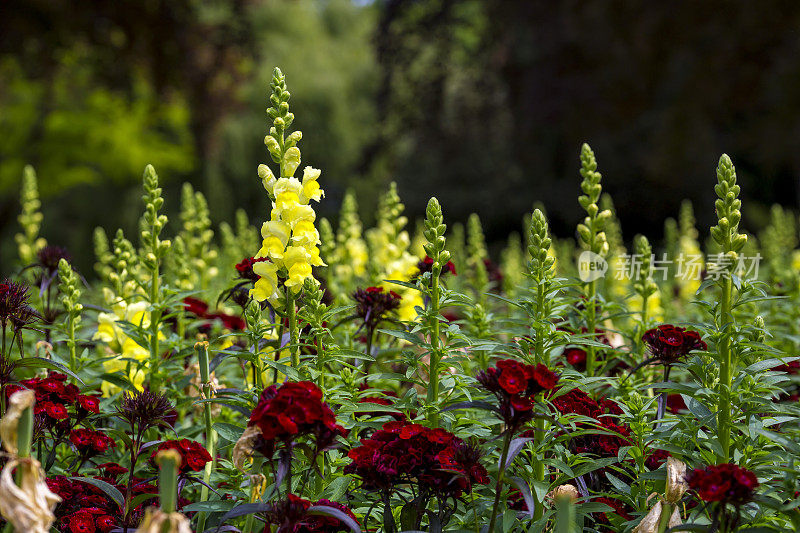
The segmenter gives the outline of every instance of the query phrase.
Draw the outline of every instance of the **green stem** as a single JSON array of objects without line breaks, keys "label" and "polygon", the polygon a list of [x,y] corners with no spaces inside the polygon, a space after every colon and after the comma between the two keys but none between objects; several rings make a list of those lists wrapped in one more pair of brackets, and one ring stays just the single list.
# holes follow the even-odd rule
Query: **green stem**
[{"label": "green stem", "polygon": [[[159,343],[158,335],[159,331],[160,313],[157,309],[159,298],[159,271],[158,258],[151,273],[150,297],[150,301],[152,309],[150,320],[150,381],[150,390],[155,393],[159,391],[161,383],[160,377],[158,375],[160,362]],[[157,249],[157,243],[154,243],[154,249]]]},{"label": "green stem", "polygon": [[[596,327],[596,308],[595,304],[596,294],[596,281],[592,281],[588,283],[587,303],[586,301],[588,315],[587,324],[587,328],[591,339],[594,340],[594,335]],[[596,358],[595,348],[592,344],[587,347],[587,352],[586,371],[587,377],[593,377],[595,372]]]},{"label": "green stem", "polygon": [[68,338],[67,343],[69,351],[70,359],[70,368],[73,372],[77,370],[76,364],[77,360],[76,351],[75,328],[74,314],[70,313],[68,319]]},{"label": "green stem", "polygon": [[431,330],[431,349],[429,371],[429,383],[427,399],[428,405],[433,408],[430,411],[430,421],[433,427],[437,427],[439,422],[437,405],[439,393],[439,365],[441,357],[440,348],[439,308],[440,304],[439,287],[439,277],[442,267],[436,268],[436,263],[431,273],[431,313],[432,319]]},{"label": "green stem", "polygon": [[[534,441],[536,453],[534,460],[534,477],[537,482],[541,483],[545,481],[545,466],[543,461],[539,454],[544,439],[545,429],[545,419],[537,418],[535,422],[535,426]],[[543,515],[544,507],[544,501],[538,501],[537,500],[533,518],[534,522],[538,521]]]},{"label": "green stem", "polygon": [[159,495],[161,510],[167,513],[175,512],[177,500],[177,481],[178,465],[176,459],[173,453],[165,453],[161,452],[158,457],[159,467]]},{"label": "green stem", "polygon": [[299,371],[300,362],[299,357],[299,336],[297,316],[295,305],[295,297],[292,292],[291,288],[287,287],[286,292],[286,303],[289,319],[291,355],[291,364],[293,368]]},{"label": "green stem", "polygon": [[662,510],[657,529],[657,533],[663,533],[667,530],[670,518],[673,512],[674,506],[666,502],[662,502]]},{"label": "green stem", "polygon": [[511,440],[513,436],[512,432],[507,430],[502,450],[495,490],[495,495],[491,517],[490,519],[488,533],[494,533],[495,529],[495,523],[497,516],[502,491],[502,487],[505,470],[505,465]]},{"label": "green stem", "polygon": [[732,322],[731,307],[731,293],[732,289],[730,276],[725,276],[722,281],[722,292],[720,304],[720,322],[719,327],[723,329],[718,350],[720,359],[720,389],[721,397],[718,414],[718,437],[721,449],[720,463],[726,463],[730,461],[730,443],[731,423],[730,419],[731,407],[731,390],[732,378],[735,370],[731,347],[731,339],[728,331]]},{"label": "green stem", "polygon": [[33,411],[32,406],[24,409],[18,422],[17,431],[17,453],[18,457],[23,458],[30,456],[34,425]]},{"label": "green stem", "polygon": [[[213,461],[206,463],[203,478],[204,483],[201,489],[201,502],[207,501],[209,492],[208,486],[215,461],[215,457],[216,433],[212,426],[211,403],[206,402],[204,405],[204,415],[206,442],[206,448],[211,456]],[[211,398],[212,393],[210,379],[208,348],[208,342],[200,342],[195,345],[199,361],[199,368],[203,398],[207,400]],[[202,533],[205,529],[205,525],[207,516],[205,512],[201,512],[198,517],[197,530]]]}]

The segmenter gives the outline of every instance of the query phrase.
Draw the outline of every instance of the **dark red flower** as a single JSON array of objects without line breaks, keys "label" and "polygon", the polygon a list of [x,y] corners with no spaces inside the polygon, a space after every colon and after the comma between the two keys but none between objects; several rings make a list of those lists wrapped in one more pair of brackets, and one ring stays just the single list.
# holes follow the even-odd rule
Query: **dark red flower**
[{"label": "dark red flower", "polygon": [[742,505],[752,500],[753,494],[759,483],[754,473],[735,464],[727,463],[707,466],[703,469],[695,469],[687,474],[686,480],[690,488],[696,491],[701,499],[707,502],[722,502],[737,505]]},{"label": "dark red flower", "polygon": [[[434,260],[427,255],[424,259],[418,262],[417,267],[419,271],[419,274],[421,274],[432,271]],[[456,269],[454,264],[452,261],[448,261],[447,264],[442,266],[441,273],[440,275],[443,275],[447,273],[451,273],[452,275],[456,275]]]},{"label": "dark red flower", "polygon": [[240,317],[236,315],[219,312],[207,314],[206,318],[213,320],[220,320],[222,323],[224,328],[233,331],[243,331],[246,325],[244,320]]},{"label": "dark red flower", "polygon": [[667,408],[670,412],[675,413],[682,411],[687,411],[688,409],[684,400],[681,394],[667,394]]},{"label": "dark red flower", "polygon": [[249,424],[258,426],[265,441],[271,445],[276,441],[291,441],[302,435],[312,435],[319,450],[329,447],[334,442],[337,435],[346,435],[348,431],[336,423],[335,415],[327,404],[322,401],[322,391],[312,382],[304,381],[302,382],[287,382],[279,387],[271,386],[264,390],[257,405],[251,414]]},{"label": "dark red flower", "polygon": [[96,431],[89,429],[80,428],[74,429],[70,433],[70,440],[80,453],[87,456],[93,455],[107,451],[111,447],[116,447],[116,443],[112,439],[102,432]]},{"label": "dark red flower", "polygon": [[105,475],[110,477],[115,478],[128,472],[128,469],[116,463],[110,462],[97,465],[97,468]]},{"label": "dark red flower", "polygon": [[476,379],[482,387],[496,396],[499,402],[500,415],[508,427],[517,428],[531,420],[533,416],[534,395],[555,388],[560,377],[551,371],[543,364],[533,365],[527,365],[511,359],[497,361],[496,367],[491,367],[479,373]]},{"label": "dark red flower", "polygon": [[79,511],[66,518],[67,527],[71,533],[94,533],[96,529],[93,517],[88,513]]},{"label": "dark red flower", "polygon": [[352,461],[344,471],[359,476],[366,490],[388,490],[401,484],[416,483],[426,491],[456,496],[468,489],[471,484],[480,484],[488,482],[488,474],[479,461],[480,454],[478,449],[465,443],[454,435],[442,429],[432,429],[418,424],[397,421],[386,423],[368,439],[362,439],[360,446],[351,449],[347,455]]},{"label": "dark red flower", "polygon": [[254,273],[253,268],[254,265],[259,262],[269,261],[267,257],[257,258],[250,257],[244,259],[239,263],[235,267],[240,278],[252,281],[256,281],[261,277]]},{"label": "dark red flower", "polygon": [[79,395],[77,399],[79,406],[84,410],[93,413],[99,413],[99,397],[95,396],[83,395]]},{"label": "dark red flower", "polygon": [[207,312],[208,312],[209,306],[206,302],[197,298],[191,297],[187,297],[183,299],[183,305],[186,312],[194,315],[200,318],[204,318]]},{"label": "dark red flower", "polygon": [[178,471],[185,474],[191,471],[197,472],[203,469],[212,458],[208,451],[198,442],[187,439],[180,440],[170,440],[160,443],[157,448],[151,455],[151,460],[155,465],[155,458],[159,451],[170,449],[178,452],[181,457],[181,463]]},{"label": "dark red flower", "polygon": [[105,515],[98,516],[95,521],[97,528],[103,533],[108,533],[113,530],[117,528],[114,518],[112,516],[103,514]]},{"label": "dark red flower", "polygon": [[587,355],[586,351],[580,348],[574,347],[565,349],[564,353],[567,363],[579,371],[584,371],[586,367],[586,363]]},{"label": "dark red flower", "polygon": [[664,450],[659,449],[651,453],[645,460],[645,464],[650,471],[655,470],[659,468],[671,455],[670,453]]},{"label": "dark red flower", "polygon": [[51,418],[55,420],[64,420],[69,417],[67,409],[63,404],[51,402],[45,402],[42,406],[46,415]]},{"label": "dark red flower", "polygon": [[698,333],[694,331],[672,325],[666,324],[649,330],[643,335],[642,339],[648,346],[650,352],[661,364],[672,364],[684,357],[690,352],[694,350],[706,350],[707,346]]}]

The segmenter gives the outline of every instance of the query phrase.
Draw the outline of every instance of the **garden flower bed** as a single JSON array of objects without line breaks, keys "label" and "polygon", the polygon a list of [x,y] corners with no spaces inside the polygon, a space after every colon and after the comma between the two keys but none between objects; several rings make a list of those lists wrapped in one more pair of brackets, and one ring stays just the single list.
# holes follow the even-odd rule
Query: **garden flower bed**
[{"label": "garden flower bed", "polygon": [[345,195],[337,228],[315,214],[315,204],[325,201],[323,173],[301,163],[301,133],[293,129],[286,80],[276,68],[270,89],[266,146],[270,161],[257,167],[266,206],[257,232],[242,211],[234,223],[213,228],[204,196],[184,186],[180,220],[167,221],[157,172],[149,165],[143,173],[143,215],[137,236],[95,230],[96,272],[76,272],[67,251],[43,240],[35,173],[25,169],[17,275],[0,282],[0,401],[2,456],[0,511],[8,530],[73,533],[130,531],[352,532],[671,531],[794,531],[800,529],[798,503],[798,364],[800,280],[795,217],[777,207],[759,240],[740,229],[741,203],[733,162],[723,154],[716,171],[716,225],[698,232],[689,204],[665,226],[665,242],[655,250],[641,234],[628,251],[591,148],[581,147],[576,193],[587,217],[577,225],[577,239],[552,237],[543,210],[533,210],[496,262],[489,257],[478,216],[448,227],[442,205],[433,197],[416,231],[411,232],[394,184],[382,196],[373,228],[362,227],[354,193]]}]

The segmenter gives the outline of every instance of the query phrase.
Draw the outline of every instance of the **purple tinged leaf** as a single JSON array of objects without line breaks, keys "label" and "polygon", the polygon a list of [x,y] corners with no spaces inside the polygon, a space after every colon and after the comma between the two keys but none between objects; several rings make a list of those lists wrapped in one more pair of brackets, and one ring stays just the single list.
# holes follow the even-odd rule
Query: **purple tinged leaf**
[{"label": "purple tinged leaf", "polygon": [[354,520],[349,515],[337,508],[325,505],[316,505],[308,508],[308,512],[311,514],[320,514],[330,516],[337,519],[350,528],[353,533],[361,533],[358,523]]}]

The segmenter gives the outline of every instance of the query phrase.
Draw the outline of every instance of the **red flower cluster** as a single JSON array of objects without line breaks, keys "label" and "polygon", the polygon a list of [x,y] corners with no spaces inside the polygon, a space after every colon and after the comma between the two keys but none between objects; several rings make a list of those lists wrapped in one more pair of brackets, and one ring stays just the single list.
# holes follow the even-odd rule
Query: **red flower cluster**
[{"label": "red flower cluster", "polygon": [[248,426],[257,425],[261,431],[263,439],[268,442],[268,449],[272,447],[275,440],[290,441],[302,435],[310,434],[315,437],[318,451],[332,445],[337,435],[347,436],[348,431],[336,423],[335,415],[327,404],[322,401],[322,392],[313,382],[303,381],[301,382],[288,382],[278,387],[272,385],[263,391],[257,405],[251,414]]},{"label": "red flower cluster", "polygon": [[611,521],[608,515],[613,514],[618,516],[626,521],[632,520],[633,516],[629,513],[634,510],[618,499],[606,497],[599,497],[594,498],[593,502],[606,504],[614,510],[596,514],[598,524],[600,525],[600,531],[605,531],[610,532],[615,531],[610,528],[604,526],[610,525]]},{"label": "red flower cluster", "polygon": [[555,388],[559,380],[559,376],[552,372],[544,364],[530,365],[521,363],[511,359],[497,361],[496,367],[492,367],[478,374],[477,379],[481,386],[496,396],[500,403],[500,414],[507,426],[516,428],[532,419],[533,415],[534,395]]},{"label": "red flower cluster", "polygon": [[243,331],[246,325],[243,319],[239,316],[220,312],[209,313],[209,305],[205,302],[199,299],[191,297],[186,297],[183,301],[183,305],[186,312],[194,315],[199,318],[211,321],[216,320],[220,320],[225,328],[232,331]]},{"label": "red flower cluster", "polygon": [[375,286],[364,289],[358,289],[351,296],[356,303],[356,315],[363,319],[368,329],[372,329],[392,311],[398,308],[401,302],[401,296],[393,291],[384,292],[384,288]]},{"label": "red flower cluster", "polygon": [[345,467],[345,473],[359,475],[366,490],[388,490],[395,486],[415,481],[421,488],[431,492],[456,496],[474,484],[484,484],[488,482],[487,470],[480,464],[478,450],[443,429],[431,429],[423,426],[402,421],[393,421],[385,424],[368,439],[361,439],[361,446],[351,449],[347,455],[353,462]]},{"label": "red flower cluster", "polygon": [[91,395],[81,395],[77,386],[66,383],[67,376],[52,371],[47,378],[36,378],[25,380],[18,384],[14,384],[6,386],[6,396],[9,397],[19,390],[28,389],[35,391],[36,401],[33,412],[44,425],[51,428],[60,422],[70,418],[69,407],[73,407],[77,419],[83,419],[90,413],[99,413],[99,397]]},{"label": "red flower cluster", "polygon": [[116,443],[104,433],[90,429],[81,428],[70,431],[70,441],[76,448],[81,456],[85,458],[106,452],[111,447],[116,447]]},{"label": "red flower cluster", "polygon": [[239,263],[235,265],[235,267],[240,278],[256,282],[260,277],[253,270],[254,265],[259,262],[269,261],[267,257],[257,258],[249,257],[244,259]]},{"label": "red flower cluster", "polygon": [[151,455],[151,460],[155,465],[155,457],[159,451],[171,449],[177,451],[181,457],[179,472],[183,474],[187,473],[191,471],[197,472],[203,469],[212,458],[208,451],[198,442],[187,439],[170,440],[160,443],[157,448]]},{"label": "red flower cluster", "polygon": [[[431,272],[433,267],[434,260],[427,255],[424,259],[418,262],[417,266],[420,275],[424,273]],[[457,275],[455,266],[452,261],[448,261],[447,264],[442,266],[441,274],[451,273],[453,275]]]},{"label": "red flower cluster", "polygon": [[[56,508],[56,515],[59,520],[59,528],[62,532],[77,533],[93,533],[97,531],[108,533],[117,527],[120,520],[118,505],[112,500],[100,489],[91,484],[80,481],[72,480],[64,476],[56,476],[46,480],[49,489],[62,498],[62,502]],[[99,479],[121,488],[116,483],[114,478],[100,477]]]},{"label": "red flower cluster", "polygon": [[683,357],[693,350],[707,350],[707,345],[696,331],[688,330],[684,328],[666,324],[649,330],[643,335],[642,340],[647,344],[652,355],[662,364],[672,364],[677,362]]},{"label": "red flower cluster", "polygon": [[356,523],[358,522],[355,516],[349,508],[338,503],[323,499],[313,504],[309,501],[290,493],[287,498],[276,503],[266,512],[267,520],[266,526],[267,530],[271,530],[270,526],[278,526],[276,533],[334,533],[351,529],[339,519],[329,515],[308,513],[308,509],[314,506],[321,506],[330,507],[343,513],[349,517]]},{"label": "red flower cluster", "polygon": [[734,464],[727,463],[708,466],[704,469],[695,469],[687,474],[686,480],[690,488],[696,491],[701,499],[707,502],[719,502],[730,503],[737,506],[748,502],[752,499],[754,490],[760,485],[754,473]]}]

